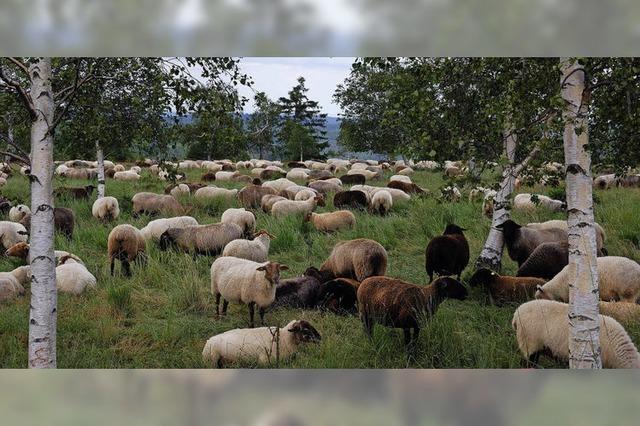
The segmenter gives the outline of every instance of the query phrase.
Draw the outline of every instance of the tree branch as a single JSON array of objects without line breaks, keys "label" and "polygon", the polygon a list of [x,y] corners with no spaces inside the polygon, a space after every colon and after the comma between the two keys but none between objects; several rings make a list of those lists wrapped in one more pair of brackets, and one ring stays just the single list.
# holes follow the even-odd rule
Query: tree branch
[{"label": "tree branch", "polygon": [[29,78],[29,71],[27,67],[23,62],[16,58],[12,57],[8,57],[9,60],[13,63],[20,69],[21,69],[27,78]]},{"label": "tree branch", "polygon": [[0,64],[0,79],[5,83],[5,87],[9,87],[15,91],[27,109],[31,118],[34,119],[36,116],[36,112],[34,107],[33,102],[30,96],[18,82],[12,79],[5,74],[4,68]]},{"label": "tree branch", "polygon": [[13,153],[5,151],[0,151],[0,155],[3,155],[8,156],[26,165],[31,166],[30,160],[27,159]]},{"label": "tree branch", "polygon": [[60,101],[59,104],[64,105],[63,109],[55,119],[49,129],[49,133],[53,133],[58,125],[67,113],[73,100],[78,92],[79,88],[89,81],[95,78],[94,71],[96,67],[95,63],[91,65],[86,75],[82,78],[80,78],[80,58],[76,62],[76,72],[73,87],[70,89],[66,88],[62,90],[69,90]]}]

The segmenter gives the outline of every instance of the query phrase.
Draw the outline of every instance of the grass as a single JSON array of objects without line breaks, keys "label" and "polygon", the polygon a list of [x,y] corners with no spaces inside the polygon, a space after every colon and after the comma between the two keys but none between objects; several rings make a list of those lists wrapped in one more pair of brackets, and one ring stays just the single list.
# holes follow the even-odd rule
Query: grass
[{"label": "grass", "polygon": [[[109,276],[107,253],[107,235],[115,223],[102,225],[91,216],[91,202],[60,199],[55,205],[73,208],[78,218],[74,238],[70,242],[60,235],[56,235],[56,248],[69,251],[81,257],[98,280],[98,289],[79,296],[59,295],[58,320],[58,367],[66,368],[202,368],[201,351],[206,340],[213,335],[235,328],[248,326],[247,307],[231,304],[226,318],[214,319],[214,301],[209,292],[211,257],[196,257],[172,251],[163,252],[154,244],[147,244],[148,262],[146,269],[133,265],[133,277]],[[305,319],[315,325],[323,337],[321,344],[306,347],[295,357],[279,366],[298,368],[520,368],[522,362],[510,324],[515,306],[492,307],[481,290],[473,288],[467,301],[445,301],[435,316],[422,329],[416,358],[410,362],[406,359],[401,331],[377,326],[372,343],[367,339],[357,317],[346,317],[315,311],[280,309],[266,313],[267,324],[281,326],[293,319]],[[440,203],[434,195],[394,206],[391,215],[382,218],[357,211],[357,227],[335,234],[318,233],[296,217],[278,219],[257,212],[257,228],[267,230],[277,237],[271,244],[270,259],[290,266],[283,278],[299,275],[310,265],[320,266],[338,240],[369,237],[381,243],[390,255],[387,275],[425,285],[424,250],[429,239],[441,233],[447,223],[454,222],[465,228],[471,251],[471,263],[463,274],[463,282],[471,278],[473,262],[480,252],[491,223],[482,216],[480,202]],[[640,189],[614,189],[597,193],[596,217],[607,233],[606,246],[610,254],[640,260]],[[26,367],[29,296],[0,305],[0,367]],[[131,196],[140,191],[162,192],[165,184],[144,173],[145,177],[136,183],[107,181],[107,193],[118,198],[122,213],[117,222],[142,227],[151,219],[144,217],[131,218]],[[237,201],[200,202],[188,196],[180,199],[200,224],[217,222],[225,208],[238,206]],[[21,176],[13,176],[1,190],[3,196],[23,203],[28,200],[28,180]],[[444,184],[437,172],[418,172],[412,177],[414,182],[435,192]],[[532,213],[513,213],[518,223],[562,218],[561,214],[542,210]],[[0,258],[0,270],[7,271],[21,265],[16,259]],[[503,271],[507,274],[515,273],[516,265],[504,254]],[[640,325],[627,328],[636,344],[640,343]],[[64,181],[56,179],[55,185],[85,185],[85,181]],[[556,368],[564,366],[545,359],[543,366]],[[189,171],[190,181],[197,181],[200,171]],[[216,184],[230,188],[241,188],[241,183]],[[318,211],[333,211],[331,203]],[[536,192],[549,192],[544,188],[532,188]]]}]

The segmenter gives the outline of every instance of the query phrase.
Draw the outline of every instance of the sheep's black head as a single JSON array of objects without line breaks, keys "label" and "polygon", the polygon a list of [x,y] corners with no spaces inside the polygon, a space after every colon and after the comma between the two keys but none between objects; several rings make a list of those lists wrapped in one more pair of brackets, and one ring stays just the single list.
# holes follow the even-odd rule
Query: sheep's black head
[{"label": "sheep's black head", "polygon": [[295,338],[298,343],[302,343],[317,342],[321,341],[321,336],[317,330],[308,322],[304,320],[296,321],[286,330],[293,333]]},{"label": "sheep's black head", "polygon": [[269,262],[255,269],[258,271],[265,271],[265,278],[273,285],[278,285],[280,278],[280,271],[290,269],[286,265],[275,262]]},{"label": "sheep's black head", "polygon": [[468,291],[464,285],[458,281],[453,278],[449,277],[440,277],[435,282],[436,288],[438,292],[441,297],[446,298],[461,300],[465,300],[468,294]]},{"label": "sheep's black head", "polygon": [[304,276],[313,277],[317,279],[322,283],[323,283],[330,280],[334,278],[332,274],[328,271],[321,271],[317,268],[312,266],[306,269],[303,274]]},{"label": "sheep's black head", "polygon": [[480,285],[485,285],[492,281],[493,277],[499,276],[498,274],[490,269],[486,268],[482,268],[477,270],[471,278],[469,282],[470,286],[474,287]]},{"label": "sheep's black head", "polygon": [[512,220],[508,220],[503,223],[502,224],[497,226],[496,228],[502,230],[505,236],[505,237],[509,238],[511,236],[515,235],[515,234],[521,227],[522,226],[518,224]]},{"label": "sheep's black head", "polygon": [[443,233],[443,235],[453,235],[457,234],[459,235],[463,235],[463,231],[467,230],[454,224],[448,224]]},{"label": "sheep's black head", "polygon": [[552,300],[554,299],[543,289],[543,286],[539,285],[536,288],[535,299]]},{"label": "sheep's black head", "polygon": [[87,194],[91,195],[96,188],[94,185],[87,185],[86,187],[85,185],[85,189],[87,193]]},{"label": "sheep's black head", "polygon": [[159,245],[161,250],[165,251],[166,250],[174,245],[174,240],[168,230],[167,229],[160,237]]},{"label": "sheep's black head", "polygon": [[252,184],[257,186],[261,186],[262,184],[262,183],[261,179],[257,178],[255,178],[252,180]]}]

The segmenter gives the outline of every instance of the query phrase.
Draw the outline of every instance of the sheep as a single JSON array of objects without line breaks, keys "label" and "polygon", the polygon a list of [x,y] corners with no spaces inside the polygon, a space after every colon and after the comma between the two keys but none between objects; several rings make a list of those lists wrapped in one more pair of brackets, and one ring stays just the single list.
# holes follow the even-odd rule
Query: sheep
[{"label": "sheep", "polygon": [[356,239],[338,242],[335,246],[327,259],[320,268],[320,272],[325,279],[325,281],[339,277],[354,279],[358,281],[362,281],[370,276],[379,275],[385,275],[387,266],[387,253],[383,246],[377,242],[369,239]]},{"label": "sheep", "polygon": [[10,272],[0,272],[0,302],[3,302],[14,299],[15,297],[25,295],[25,290],[24,286],[30,279],[30,268],[27,266],[21,266]]},{"label": "sheep", "polygon": [[169,228],[160,236],[160,247],[162,251],[167,250],[170,246],[174,246],[183,251],[195,254],[216,255],[222,252],[226,244],[236,239],[241,239],[243,235],[243,230],[238,225],[231,223],[214,223],[216,224],[188,226],[180,228]]},{"label": "sheep", "polygon": [[[547,196],[543,195],[524,193],[515,195],[513,206],[515,210],[528,211],[535,210],[538,205],[542,206],[554,212],[559,212],[566,209],[566,203],[558,200],[555,200]],[[537,197],[537,202],[533,199]]]},{"label": "sheep", "polygon": [[[56,230],[64,234],[69,240],[72,239],[75,225],[75,214],[72,209],[60,207],[61,208],[56,207],[54,210],[54,226]],[[26,229],[30,233],[31,221],[31,214],[26,214],[20,222]]]},{"label": "sheep", "polygon": [[493,190],[488,190],[485,194],[483,199],[482,208],[483,215],[491,219],[493,215],[494,204],[494,200],[497,195],[497,191]]},{"label": "sheep", "polygon": [[27,214],[31,214],[31,211],[29,207],[25,205],[21,204],[11,208],[9,211],[9,220],[13,222],[20,222]]},{"label": "sheep", "polygon": [[228,200],[234,199],[238,192],[237,189],[228,190],[228,189],[209,186],[198,189],[194,194],[195,198],[200,199],[213,199],[218,198]]},{"label": "sheep", "polygon": [[444,172],[445,176],[450,177],[458,176],[462,174],[462,171],[460,167],[455,166],[451,165],[452,166],[446,166],[445,164],[445,167]]},{"label": "sheep", "polygon": [[126,171],[126,168],[121,164],[116,164],[118,165],[114,165],[113,170],[116,172],[122,172]]},{"label": "sheep", "polygon": [[467,266],[469,259],[469,245],[463,233],[465,229],[453,224],[448,224],[445,229],[442,235],[432,238],[426,247],[425,258],[425,268],[431,282],[433,279],[433,274],[444,275],[457,275],[459,281],[461,273]]},{"label": "sheep", "polygon": [[[525,226],[528,228],[535,229],[552,229],[556,228],[568,232],[568,224],[566,220],[549,220],[545,222],[535,223],[529,223]],[[594,221],[594,226],[596,230],[596,240],[598,255],[606,255],[606,251],[603,246],[605,242],[606,236],[605,232],[601,225]]]},{"label": "sheep", "polygon": [[609,174],[605,175],[599,176],[594,179],[593,186],[599,189],[603,190],[607,189],[612,188],[615,186],[616,182],[616,178],[615,174]]},{"label": "sheep", "polygon": [[231,256],[251,260],[255,262],[267,262],[270,244],[270,239],[276,238],[263,229],[254,234],[254,239],[251,241],[243,239],[237,239],[230,242],[225,246],[222,255],[225,256]]},{"label": "sheep", "polygon": [[426,194],[426,191],[424,189],[413,183],[408,183],[400,181],[390,181],[387,185],[388,188],[400,190],[407,194]]},{"label": "sheep", "polygon": [[317,205],[324,206],[324,200],[319,196],[303,201],[280,200],[274,203],[271,209],[271,215],[277,218],[281,218],[290,215],[300,214],[305,215],[315,210]]},{"label": "sheep", "polygon": [[[278,196],[279,195],[283,196],[290,200],[295,200],[296,195],[301,192],[313,192],[315,196],[317,192],[305,186],[297,185],[292,185],[278,192]],[[303,199],[299,201],[304,201]]]},{"label": "sheep", "polygon": [[381,215],[384,215],[388,213],[393,205],[393,199],[390,193],[386,190],[382,190],[374,193],[372,197],[371,196],[370,208],[372,212],[375,212]]},{"label": "sheep", "polygon": [[286,178],[292,180],[306,180],[309,178],[309,174],[310,170],[307,169],[295,168],[293,169],[292,169],[286,174]]},{"label": "sheep", "polygon": [[503,231],[505,243],[510,258],[518,263],[520,268],[536,247],[545,242],[564,242],[568,241],[567,231],[558,228],[538,229],[531,228],[527,226],[521,226],[512,220],[508,220],[496,227]]},{"label": "sheep", "polygon": [[320,180],[309,183],[309,188],[310,188],[326,196],[327,194],[332,193],[337,193],[342,191],[342,187],[334,182],[330,182],[326,180]]},{"label": "sheep", "polygon": [[356,218],[349,210],[339,210],[337,211],[319,214],[311,212],[304,216],[304,221],[312,223],[315,229],[322,232],[335,232],[344,229],[354,228],[356,224]]},{"label": "sheep", "polygon": [[324,282],[321,286],[316,307],[338,314],[357,314],[357,291],[361,282],[352,279],[344,278],[337,278]]},{"label": "sheep", "polygon": [[93,203],[92,208],[92,213],[93,217],[99,220],[104,221],[109,221],[116,220],[119,216],[120,212],[118,200],[115,197],[108,196],[99,198]]},{"label": "sheep", "polygon": [[[6,256],[19,258],[29,263],[29,253],[30,245],[25,242],[19,242],[8,249],[5,253]],[[80,258],[66,251],[58,250],[54,250],[54,254],[56,263],[63,257],[70,257],[79,263],[85,264]]]},{"label": "sheep", "polygon": [[261,179],[266,180],[282,178],[286,175],[283,171],[279,170],[265,169],[260,169],[262,170],[257,177]]},{"label": "sheep", "polygon": [[276,365],[294,355],[302,344],[319,342],[321,337],[317,330],[309,323],[303,320],[292,320],[284,328],[266,327],[246,329],[235,329],[213,336],[207,341],[203,350],[203,360],[215,367],[219,368],[223,367],[225,363],[232,362],[249,363],[256,362],[261,366]]},{"label": "sheep", "polygon": [[132,198],[133,205],[132,210],[134,217],[144,213],[144,214],[153,215],[160,213],[175,215],[182,215],[184,210],[178,201],[173,196],[146,192],[136,193]]},{"label": "sheep", "polygon": [[146,241],[159,241],[162,234],[169,228],[181,228],[189,226],[197,226],[198,222],[195,218],[188,216],[177,216],[179,217],[157,219],[149,222],[144,228],[139,229]]},{"label": "sheep", "polygon": [[332,178],[333,174],[328,170],[311,170],[308,174],[308,179],[313,179]]},{"label": "sheep", "polygon": [[256,224],[256,219],[253,213],[242,208],[229,208],[223,212],[220,221],[222,223],[234,223],[241,227],[245,235],[248,236],[254,232]]},{"label": "sheep", "polygon": [[11,208],[11,203],[7,198],[0,196],[0,213],[3,214],[8,212]]},{"label": "sheep", "polygon": [[272,304],[275,299],[276,288],[280,280],[280,271],[289,269],[288,266],[275,262],[266,262],[260,263],[234,257],[220,257],[213,262],[211,269],[211,291],[216,299],[216,315],[220,315],[219,309],[220,297],[224,299],[222,311],[222,315],[226,314],[227,307],[229,302],[235,302],[247,304],[249,309],[250,328],[254,328],[254,307],[258,305],[261,321],[264,325],[264,316],[266,309]]},{"label": "sheep", "polygon": [[[634,261],[625,257],[611,256],[597,258],[597,264],[599,279],[599,294],[600,300],[607,301],[624,301],[632,303],[636,303],[640,295],[640,265]],[[539,287],[535,295],[536,299],[543,299],[556,300],[565,302],[569,302],[569,276],[571,265],[567,265],[555,276],[545,284]]]},{"label": "sheep", "polygon": [[617,186],[626,187],[640,187],[640,175],[636,174],[632,174],[634,175],[629,175],[621,177],[616,180],[616,184]]},{"label": "sheep", "polygon": [[315,308],[319,301],[322,283],[320,274],[316,273],[314,269],[309,268],[302,276],[298,277],[281,280],[276,288],[275,300],[271,306],[273,308],[277,308],[281,307],[307,309]]},{"label": "sheep", "polygon": [[305,201],[311,198],[316,198],[314,197],[320,196],[317,191],[314,190],[310,188],[308,189],[302,190],[297,192],[294,198],[295,201]]},{"label": "sheep", "polygon": [[337,193],[334,196],[333,203],[335,208],[344,208],[346,207],[357,208],[364,209],[368,204],[367,194],[365,192],[358,190],[352,190],[350,191],[345,191]]},{"label": "sheep", "polygon": [[90,169],[86,168],[80,169],[75,169],[71,168],[61,172],[60,176],[73,179],[89,179],[89,180],[97,178],[97,169]]},{"label": "sheep", "polygon": [[115,172],[114,176],[112,177],[116,180],[125,181],[136,181],[140,179],[140,175],[133,171],[123,171],[119,172]]},{"label": "sheep", "polygon": [[396,181],[405,183],[410,184],[412,183],[411,179],[409,176],[401,175],[392,175],[389,179],[390,182]]},{"label": "sheep", "polygon": [[[395,328],[402,328],[404,332],[404,340],[407,347],[411,346],[418,338],[421,320],[425,314],[428,319],[435,314],[440,304],[447,298],[463,300],[467,297],[467,290],[461,283],[449,277],[442,277],[427,286],[420,286],[397,279],[383,276],[375,276],[366,279],[360,283],[357,293],[358,308],[365,332],[371,339],[373,335],[373,330],[376,323]],[[413,328],[413,337],[410,333]]]},{"label": "sheep", "polygon": [[131,272],[129,264],[139,258],[144,262],[145,261],[146,241],[142,233],[136,228],[128,224],[122,224],[113,228],[109,234],[108,239],[108,255],[110,262],[110,270],[111,276],[114,276],[115,259],[120,260],[125,276],[131,276]]},{"label": "sheep", "polygon": [[602,315],[610,316],[622,324],[637,324],[640,319],[640,305],[636,303],[620,302],[607,302],[601,301],[598,303],[599,313]]},{"label": "sheep", "polygon": [[261,206],[262,210],[266,213],[270,213],[273,206],[276,202],[283,200],[288,200],[285,197],[273,194],[268,194],[263,196],[261,202]]},{"label": "sheep", "polygon": [[[523,304],[515,310],[512,321],[512,326],[515,331],[519,349],[526,360],[536,366],[542,353],[549,353],[554,357],[565,362],[569,360],[569,332],[570,328],[568,315],[569,305],[555,301],[543,300],[535,300]],[[603,315],[599,315],[601,357],[603,368],[640,368],[640,355],[623,327],[613,318]]]},{"label": "sheep", "polygon": [[359,174],[352,173],[350,174],[344,175],[339,178],[344,185],[354,185],[352,184],[364,185],[366,181],[366,177],[362,174],[358,173]]},{"label": "sheep", "polygon": [[409,167],[405,167],[397,172],[399,175],[403,175],[407,176],[414,173],[414,171],[413,169]]},{"label": "sheep", "polygon": [[275,195],[276,191],[275,189],[263,186],[252,185],[248,185],[240,190],[237,194],[237,196],[244,208],[249,209],[256,209],[261,207],[261,203],[262,199],[265,195]]},{"label": "sheep", "polygon": [[187,184],[181,183],[174,186],[169,190],[169,194],[176,198],[181,195],[189,195],[191,190],[190,189],[190,188]]},{"label": "sheep", "polygon": [[215,173],[211,172],[207,172],[202,174],[200,180],[204,182],[208,182],[215,181]]},{"label": "sheep", "polygon": [[376,172],[364,169],[359,169],[357,170],[349,170],[346,175],[355,175],[362,176],[366,179],[364,180],[369,180],[381,177],[381,173],[380,172]]},{"label": "sheep", "polygon": [[54,191],[54,196],[66,196],[73,199],[88,199],[92,195],[93,191],[96,187],[93,185],[88,185],[84,187],[65,187],[59,188]]},{"label": "sheep", "polygon": [[217,171],[215,175],[216,181],[232,181],[233,177],[237,175],[238,173],[234,171]]},{"label": "sheep", "polygon": [[499,304],[507,302],[521,302],[533,299],[537,286],[545,284],[545,279],[530,277],[520,277],[502,276],[492,270],[485,268],[481,268],[474,273],[469,283],[472,287],[481,286],[488,290],[491,302]]},{"label": "sheep", "polygon": [[533,250],[527,259],[519,268],[516,275],[526,277],[536,277],[543,278],[548,280],[552,278],[562,270],[568,263],[569,250],[568,249],[568,242],[549,242],[541,244]]},{"label": "sheep", "polygon": [[203,161],[201,167],[201,168],[206,170],[211,173],[215,176],[215,173],[222,170],[222,165],[214,162],[212,161]]},{"label": "sheep", "polygon": [[55,271],[56,275],[56,282],[57,290],[64,293],[69,293],[75,295],[81,294],[86,288],[95,289],[97,282],[96,278],[91,274],[83,264],[79,263],[70,257],[64,257],[59,260],[59,266],[57,266]]}]

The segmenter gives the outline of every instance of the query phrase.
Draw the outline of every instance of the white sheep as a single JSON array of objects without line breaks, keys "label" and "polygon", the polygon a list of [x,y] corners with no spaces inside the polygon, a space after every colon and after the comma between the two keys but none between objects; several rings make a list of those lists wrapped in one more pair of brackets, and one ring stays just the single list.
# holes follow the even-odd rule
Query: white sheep
[{"label": "white sheep", "polygon": [[[597,264],[599,279],[599,295],[601,300],[606,301],[624,301],[632,303],[636,303],[640,297],[640,265],[634,261],[625,257],[613,256],[597,257]],[[535,295],[536,299],[545,299],[556,300],[565,302],[569,302],[569,270],[573,266],[569,264],[562,269],[557,275],[538,289]]]},{"label": "white sheep", "polygon": [[131,168],[130,166],[130,171],[131,171],[139,175],[141,173],[142,169],[140,166],[132,166]]},{"label": "white sheep", "polygon": [[409,176],[398,174],[399,175],[394,175],[390,177],[389,181],[398,181],[407,183],[411,184],[412,182],[411,178]]},{"label": "white sheep", "polygon": [[263,182],[262,186],[271,188],[279,192],[291,186],[296,186],[298,185],[294,182],[286,178],[281,178],[271,181]]},{"label": "white sheep", "polygon": [[0,221],[0,253],[5,253],[3,252],[16,244],[20,242],[26,242],[28,238],[28,234],[26,228],[22,224],[14,222],[8,221]]},{"label": "white sheep", "polygon": [[115,197],[108,196],[99,198],[93,203],[92,208],[92,216],[99,220],[104,221],[116,220],[119,216],[120,212],[118,200]]},{"label": "white sheep", "polygon": [[116,164],[118,165],[114,165],[114,172],[123,172],[127,169],[121,164]]},{"label": "white sheep", "polygon": [[230,200],[236,197],[238,190],[236,189],[231,189],[219,188],[212,186],[208,186],[206,187],[200,188],[194,193],[195,198],[200,199],[212,199],[219,198],[223,199]]},{"label": "white sheep", "polygon": [[96,278],[89,272],[85,266],[72,258],[68,257],[69,258],[61,258],[59,262],[59,266],[56,267],[56,284],[58,291],[78,295],[82,293],[86,288],[95,289],[97,282]]},{"label": "white sheep", "polygon": [[[545,195],[524,193],[515,195],[513,206],[515,210],[530,211],[535,210],[538,205],[550,209],[551,211],[558,212],[562,211],[566,209],[566,203],[551,198]],[[537,203],[533,201],[533,197],[537,197]]]},{"label": "white sheep", "polygon": [[268,256],[270,245],[270,240],[275,237],[264,230],[261,230],[254,235],[255,239],[251,241],[244,239],[237,239],[230,242],[226,245],[221,256],[230,256],[258,262],[265,262],[268,260]]},{"label": "white sheep", "polygon": [[598,188],[599,189],[609,189],[615,187],[616,183],[616,178],[615,174],[605,174],[607,175],[602,175],[595,178],[593,183],[594,187]]},{"label": "white sheep", "polygon": [[306,180],[309,178],[309,174],[310,170],[308,169],[294,168],[289,171],[286,175],[286,179]]},{"label": "white sheep", "polygon": [[295,195],[294,200],[297,201],[305,201],[311,198],[318,196],[318,193],[314,190],[310,188],[305,188],[305,189],[298,191]]},{"label": "white sheep", "polygon": [[171,189],[170,194],[171,195],[177,198],[179,196],[184,194],[189,195],[190,193],[190,189],[188,185],[182,183],[175,186],[175,187]]},{"label": "white sheep", "polygon": [[286,265],[273,262],[259,263],[234,257],[220,257],[213,262],[211,269],[211,291],[216,299],[216,314],[220,315],[219,308],[220,297],[224,298],[222,315],[226,315],[226,309],[229,302],[248,304],[250,320],[250,327],[254,327],[254,306],[258,306],[261,320],[264,324],[264,316],[266,309],[272,304],[275,299],[276,288],[280,280],[280,271],[289,269]]},{"label": "white sheep", "polygon": [[226,362],[257,363],[262,366],[275,365],[281,361],[290,358],[297,350],[300,344],[320,341],[321,337],[317,330],[306,321],[292,320],[284,328],[270,327],[264,327],[252,329],[234,329],[211,337],[206,343],[203,350],[203,360],[214,367],[221,368]]},{"label": "white sheep", "polygon": [[[569,358],[569,333],[568,304],[546,300],[535,300],[523,304],[515,311],[512,322],[512,326],[515,331],[520,351],[527,360],[536,364],[541,353],[546,350],[550,351],[554,357],[566,362]],[[608,368],[640,368],[640,355],[624,328],[615,319],[599,314],[601,355],[603,367]]]},{"label": "white sheep", "polygon": [[398,174],[401,175],[409,175],[414,173],[414,171],[413,169],[409,167],[406,167],[399,171],[398,170]]},{"label": "white sheep", "polygon": [[215,180],[218,181],[232,181],[237,172],[231,171],[219,171],[215,173]]},{"label": "white sheep", "polygon": [[151,240],[159,241],[162,234],[169,228],[183,228],[189,226],[195,226],[199,224],[195,218],[188,216],[179,216],[177,217],[157,219],[149,222],[145,227],[139,230],[147,241]]},{"label": "white sheep", "polygon": [[243,231],[244,235],[249,235],[255,231],[256,219],[253,213],[242,208],[229,208],[223,212],[220,222],[223,223],[234,223],[238,225]]},{"label": "white sheep", "polygon": [[[568,224],[566,220],[549,220],[544,222],[539,222],[529,223],[525,226],[533,229],[549,229],[556,228],[561,229],[568,232]],[[598,250],[602,250],[606,239],[606,234],[604,230],[600,224],[594,221],[594,226],[596,230],[596,239]]]},{"label": "white sheep", "polygon": [[386,190],[381,190],[375,192],[371,198],[370,204],[370,208],[373,212],[377,212],[381,215],[388,213],[393,205],[393,199],[391,194]]},{"label": "white sheep", "polygon": [[115,173],[113,178],[116,180],[125,181],[135,181],[141,179],[140,175],[132,171],[120,171]]},{"label": "white sheep", "polygon": [[30,268],[27,266],[21,266],[10,272],[0,272],[0,302],[7,301],[25,293],[24,285],[30,280]]},{"label": "white sheep", "polygon": [[13,222],[20,222],[27,214],[31,214],[31,211],[29,207],[25,205],[21,204],[11,208],[9,212],[9,220]]},{"label": "white sheep", "polygon": [[283,200],[275,202],[271,209],[271,215],[277,218],[281,218],[289,215],[300,214],[305,215],[315,210],[318,202],[322,200],[320,197],[316,197],[303,201]]},{"label": "white sheep", "polygon": [[222,170],[222,165],[214,162],[215,161],[203,161],[201,165],[202,168],[214,173]]}]

